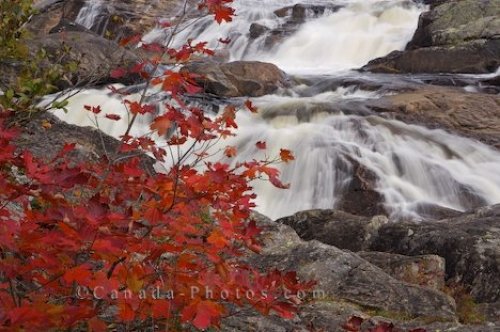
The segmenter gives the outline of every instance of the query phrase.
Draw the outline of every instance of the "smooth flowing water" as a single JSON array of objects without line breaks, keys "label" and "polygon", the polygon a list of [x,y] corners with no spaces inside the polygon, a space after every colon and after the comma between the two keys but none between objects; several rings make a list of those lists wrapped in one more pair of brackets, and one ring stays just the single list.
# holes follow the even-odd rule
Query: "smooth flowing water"
[{"label": "smooth flowing water", "polygon": [[[281,147],[293,150],[297,161],[281,167],[283,181],[291,184],[291,188],[285,191],[277,189],[266,183],[255,182],[258,211],[275,218],[312,208],[334,208],[342,198],[354,177],[354,169],[362,167],[376,176],[376,190],[383,195],[386,209],[395,217],[419,217],[419,208],[428,205],[437,205],[458,210],[465,210],[481,204],[500,203],[500,152],[475,141],[450,134],[442,130],[434,130],[385,119],[372,115],[343,113],[334,105],[347,100],[363,100],[380,97],[382,93],[342,88],[315,90],[306,85],[299,85],[272,95],[254,99],[261,112],[257,114],[239,113],[237,120],[239,126],[238,135],[222,144],[237,146],[239,160],[247,160],[260,157],[262,153],[254,146],[256,141],[267,141],[268,154],[277,153]],[[216,40],[230,36],[232,42],[226,51],[230,60],[259,60],[275,63],[289,73],[308,76],[309,82],[314,75],[330,76],[357,75],[349,70],[359,67],[372,59],[404,48],[416,28],[419,14],[426,8],[412,1],[388,0],[302,1],[307,5],[305,15],[290,23],[290,17],[279,17],[274,12],[281,8],[295,5],[297,1],[269,0],[244,0],[235,2],[238,17],[230,24],[218,25],[210,18],[190,22],[175,39],[181,41],[191,38],[209,41],[212,47],[222,47]],[[121,100],[107,95],[106,91],[88,90],[72,99],[69,114],[61,115],[66,121],[86,126],[93,123],[82,110],[84,104],[102,104],[104,109],[124,109]],[[115,136],[123,133],[126,121],[117,124],[105,119],[100,119],[100,128]],[[249,34],[250,24],[256,22],[268,28],[263,34],[253,39]],[[166,40],[168,32],[158,29],[147,35],[146,40]],[[137,128],[137,134],[147,130],[145,118]]]},{"label": "smooth flowing water", "polygon": [[102,22],[102,17],[99,16],[105,8],[105,4],[103,0],[87,0],[75,20],[77,23],[85,27],[90,30],[91,30],[95,27],[99,26]]}]

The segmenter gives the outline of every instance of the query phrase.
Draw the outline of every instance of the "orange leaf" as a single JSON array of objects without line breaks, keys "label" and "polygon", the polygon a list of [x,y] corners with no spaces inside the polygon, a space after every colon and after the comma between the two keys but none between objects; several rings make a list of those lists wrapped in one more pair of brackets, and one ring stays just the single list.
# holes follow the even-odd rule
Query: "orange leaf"
[{"label": "orange leaf", "polygon": [[93,317],[87,322],[89,331],[92,332],[105,332],[109,329],[107,329],[107,324],[101,320],[96,317]]},{"label": "orange leaf", "polygon": [[280,152],[280,157],[282,161],[286,163],[295,159],[295,158],[291,152],[291,151],[285,149],[281,149]]},{"label": "orange leaf", "polygon": [[221,232],[215,231],[207,238],[208,243],[212,244],[216,247],[218,248],[222,248],[226,246],[228,244],[228,240],[220,233]]},{"label": "orange leaf", "polygon": [[69,283],[76,282],[80,284],[82,284],[89,280],[91,278],[92,274],[88,267],[83,265],[67,270],[65,273],[63,277],[64,280]]},{"label": "orange leaf", "polygon": [[156,130],[159,136],[163,136],[167,133],[171,126],[171,122],[166,115],[156,117],[150,127],[152,130]]},{"label": "orange leaf", "polygon": [[227,146],[224,152],[224,153],[228,158],[232,158],[232,157],[236,156],[237,152],[237,150],[236,148],[232,146]]}]

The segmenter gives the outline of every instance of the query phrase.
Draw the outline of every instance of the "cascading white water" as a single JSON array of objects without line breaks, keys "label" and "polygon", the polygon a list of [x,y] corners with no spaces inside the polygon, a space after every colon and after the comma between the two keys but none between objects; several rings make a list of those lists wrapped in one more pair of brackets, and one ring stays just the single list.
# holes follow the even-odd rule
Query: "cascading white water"
[{"label": "cascading white water", "polygon": [[103,0],[87,0],[86,2],[79,12],[75,22],[85,27],[90,30],[96,25],[99,14],[101,14],[103,9],[105,5]]},{"label": "cascading white water", "polygon": [[[261,113],[256,116],[241,113],[237,119],[240,127],[238,136],[228,143],[236,146],[239,152],[238,159],[254,158],[262,153],[253,144],[257,141],[267,141],[269,155],[279,153],[279,148],[285,146],[295,152],[296,160],[282,169],[283,180],[291,184],[291,189],[283,191],[264,183],[255,182],[256,191],[260,194],[257,201],[260,210],[271,217],[276,218],[301,210],[315,208],[333,208],[351,179],[352,170],[345,158],[351,158],[378,176],[377,190],[384,195],[387,207],[395,217],[409,216],[418,218],[417,208],[428,205],[437,205],[458,210],[462,210],[472,207],[471,196],[487,204],[500,203],[500,152],[473,140],[452,135],[441,130],[431,130],[421,127],[383,119],[373,116],[364,117],[344,114],[311,113],[308,121],[299,121],[304,115],[297,117],[297,110],[316,104],[333,103],[347,97],[338,91],[309,98],[266,96],[255,101],[261,108]],[[359,98],[374,97],[369,93],[358,92],[346,96]],[[266,120],[266,112],[274,113],[277,108],[284,114]]]},{"label": "cascading white water", "polygon": [[414,33],[421,10],[417,5],[406,8],[399,6],[391,6],[385,9],[382,3],[379,8],[376,2],[364,1],[348,5],[337,12],[306,23],[297,33],[279,45],[275,53],[265,56],[264,60],[272,62],[285,69],[300,68],[300,71],[308,73],[357,68],[362,66],[370,60],[387,54],[394,50],[401,50]]},{"label": "cascading white water", "polygon": [[[287,16],[280,18],[274,12],[279,9],[293,6],[297,1],[285,0],[247,0],[234,2],[238,14],[231,24],[219,25],[210,17],[187,23],[188,27],[176,36],[176,42],[181,43],[190,38],[201,41],[208,41],[211,48],[224,47],[217,41],[221,38],[229,37],[232,41],[229,47],[230,60],[258,60],[274,63],[287,72],[296,73],[332,72],[360,67],[373,58],[385,55],[394,50],[403,49],[417,27],[418,17],[425,7],[406,0],[392,0],[308,1],[301,2],[321,9],[323,13],[316,17],[306,11],[305,23],[301,25],[301,21]],[[271,31],[291,30],[289,34],[273,46],[267,45],[269,34],[266,33],[254,40],[248,35],[252,22],[266,27]],[[156,29],[144,38],[148,41],[164,39],[168,30]]]},{"label": "cascading white water", "polygon": [[[376,189],[385,197],[385,207],[396,217],[419,217],[419,207],[431,204],[463,211],[478,204],[500,203],[500,153],[484,144],[444,132],[387,120],[374,116],[360,116],[333,111],[338,103],[347,99],[379,98],[379,94],[375,92],[352,91],[348,89],[324,90],[314,93],[306,86],[296,86],[280,94],[261,97],[254,100],[261,110],[258,114],[240,113],[237,118],[239,135],[221,144],[237,146],[239,160],[258,158],[263,152],[254,147],[257,141],[266,141],[269,155],[276,154],[281,147],[293,150],[297,160],[289,165],[280,166],[284,181],[292,184],[289,190],[279,190],[264,182],[252,183],[258,195],[258,211],[275,218],[312,208],[334,208],[353,179],[354,162],[376,175],[377,180]],[[324,12],[319,15],[308,15],[304,23],[295,27],[295,32],[287,35],[273,47],[266,46],[266,34],[252,40],[248,33],[251,23],[256,21],[272,30],[285,26],[289,18],[276,16],[274,10],[297,4],[292,0],[244,0],[235,2],[237,16],[232,24],[216,25],[211,17],[192,22],[175,38],[179,42],[191,38],[210,41],[216,47],[218,38],[232,38],[229,50],[231,60],[247,59],[270,61],[290,72],[296,73],[341,75],[345,70],[359,67],[375,57],[384,55],[393,50],[404,48],[416,27],[419,13],[425,10],[422,6],[407,0],[386,0],[302,1],[308,5],[325,6]],[[106,91],[89,90],[71,99],[69,114],[57,114],[67,121],[81,125],[92,125],[93,121],[82,109],[84,104],[101,104],[105,112],[126,112],[120,100],[108,96]],[[125,132],[126,116],[118,124],[102,117],[99,122],[101,130],[117,136]],[[150,41],[164,38],[164,30],[154,30],[145,39]],[[135,128],[137,134],[148,132],[147,118]]]}]

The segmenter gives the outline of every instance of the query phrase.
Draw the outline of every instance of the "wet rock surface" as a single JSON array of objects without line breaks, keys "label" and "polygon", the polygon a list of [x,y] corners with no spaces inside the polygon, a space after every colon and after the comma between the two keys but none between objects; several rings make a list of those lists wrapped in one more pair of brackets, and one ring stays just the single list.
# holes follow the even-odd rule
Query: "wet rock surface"
[{"label": "wet rock surface", "polygon": [[431,128],[438,128],[447,130],[453,133],[472,138],[500,149],[500,97],[496,95],[480,93],[468,93],[462,89],[433,86],[422,86],[417,89],[384,97],[376,100],[367,101],[364,106],[379,114],[392,117],[406,123],[422,125]]},{"label": "wet rock surface", "polygon": [[238,61],[224,64],[204,62],[190,64],[181,69],[201,76],[197,80],[198,85],[202,87],[206,93],[212,94],[223,97],[230,97],[249,96],[256,97],[272,93],[287,85],[287,78],[286,74],[273,64],[253,61]]}]

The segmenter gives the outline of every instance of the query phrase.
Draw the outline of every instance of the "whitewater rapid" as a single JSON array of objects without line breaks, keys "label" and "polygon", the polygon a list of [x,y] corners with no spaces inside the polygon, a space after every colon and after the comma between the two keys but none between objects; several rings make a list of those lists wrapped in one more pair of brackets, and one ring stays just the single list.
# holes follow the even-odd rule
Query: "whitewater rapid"
[{"label": "whitewater rapid", "polygon": [[[384,197],[384,207],[394,217],[420,218],[419,212],[422,206],[438,206],[459,210],[500,202],[500,153],[484,144],[439,130],[432,130],[370,115],[342,113],[335,105],[350,99],[359,101],[381,97],[382,93],[343,88],[316,90],[304,83],[275,94],[253,99],[260,110],[258,114],[239,113],[236,120],[239,125],[237,136],[221,143],[217,149],[229,144],[237,147],[238,155],[232,162],[263,157],[263,152],[254,147],[257,141],[266,141],[269,155],[278,154],[280,147],[294,151],[296,159],[292,164],[279,166],[283,181],[291,184],[290,190],[279,190],[262,181],[252,183],[258,196],[256,201],[258,211],[272,218],[278,218],[302,210],[314,208],[335,208],[353,180],[354,168],[361,166],[377,177],[375,189]],[[289,73],[308,76],[309,81],[314,80],[315,75],[340,76],[365,64],[372,59],[404,48],[416,29],[419,15],[426,9],[423,5],[408,0],[384,0],[302,1],[308,5],[324,6],[325,10],[320,14],[306,11],[305,21],[274,45],[265,44],[271,31],[287,26],[287,18],[278,17],[273,11],[284,7],[296,5],[296,0],[246,0],[235,2],[237,16],[231,24],[218,25],[208,18],[189,22],[175,38],[174,43],[192,38],[209,41],[211,46],[228,55],[228,60],[259,60],[275,63]],[[105,111],[121,112],[124,118],[117,123],[101,117],[98,122],[100,129],[116,137],[125,132],[127,117],[122,100],[104,90],[87,90],[71,99],[68,114],[57,113],[64,121],[80,125],[95,125],[95,119],[82,110],[85,104],[100,104]],[[256,22],[268,28],[268,33],[253,39],[249,36],[250,25]],[[155,29],[146,36],[147,41],[165,41],[168,37],[168,30]],[[148,132],[148,118],[141,118],[133,133],[140,135]],[[87,6],[89,14],[81,13],[83,22],[96,12]],[[233,41],[227,46],[221,45],[217,40],[228,37]],[[244,101],[235,99],[236,104]]]}]

